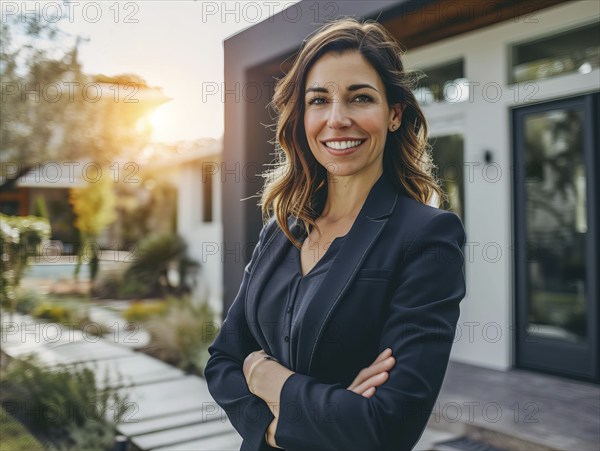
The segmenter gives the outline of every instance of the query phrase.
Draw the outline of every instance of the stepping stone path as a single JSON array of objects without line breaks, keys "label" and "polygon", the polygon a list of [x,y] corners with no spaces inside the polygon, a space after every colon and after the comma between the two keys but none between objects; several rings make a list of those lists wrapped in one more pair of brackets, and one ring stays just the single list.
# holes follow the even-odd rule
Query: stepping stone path
[{"label": "stepping stone path", "polygon": [[[126,321],[110,310],[93,305],[90,312],[92,320],[109,326],[109,333],[102,338],[77,330],[73,330],[24,315],[2,314],[2,350],[12,358],[20,358],[33,353],[46,365],[79,364],[95,369],[100,386],[115,387],[127,394],[132,408],[117,427],[119,433],[127,437],[131,444],[143,451],[240,450],[242,439],[229,421],[225,413],[209,394],[204,378],[186,374],[181,370],[142,353],[135,353],[134,348],[147,345],[148,339],[145,332],[138,329],[133,336],[127,328]],[[432,430],[428,427],[414,450],[434,450],[434,444],[444,439],[457,438],[458,434]]]},{"label": "stepping stone path", "polygon": [[142,450],[239,450],[242,440],[221,409],[210,395],[205,380],[200,377],[186,374],[181,370],[145,354],[134,352],[135,348],[143,346],[148,342],[147,334],[142,330],[131,331],[126,329],[126,321],[110,310],[100,307],[92,307],[91,314],[92,320],[106,324],[110,332],[103,338],[24,315],[3,313],[1,339],[2,350],[12,358],[21,358],[30,354],[36,355],[42,363],[52,366],[60,364],[82,364],[95,370],[101,387],[107,385],[126,392],[132,408],[117,428],[120,434],[127,436],[131,444]]}]

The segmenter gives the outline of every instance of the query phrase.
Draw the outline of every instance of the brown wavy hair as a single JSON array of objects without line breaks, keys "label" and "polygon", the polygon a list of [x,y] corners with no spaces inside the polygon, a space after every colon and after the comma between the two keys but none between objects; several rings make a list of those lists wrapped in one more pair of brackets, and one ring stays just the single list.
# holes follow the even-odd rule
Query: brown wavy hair
[{"label": "brown wavy hair", "polygon": [[433,168],[427,137],[428,130],[426,120],[412,91],[416,83],[416,74],[405,72],[401,57],[405,52],[390,33],[379,23],[372,21],[360,22],[352,18],[346,18],[325,24],[304,41],[288,73],[277,82],[271,105],[277,115],[275,143],[278,156],[273,168],[262,175],[266,178],[260,201],[264,221],[270,218],[272,211],[279,226],[296,247],[300,247],[300,243],[291,233],[287,220],[291,214],[309,231],[309,226],[316,227],[315,220],[322,210],[327,194],[327,171],[314,157],[309,147],[304,128],[304,92],[307,74],[315,63],[327,53],[343,53],[349,51],[358,51],[373,67],[379,75],[385,88],[388,105],[399,103],[403,111],[401,126],[394,132],[388,132],[384,149],[383,164],[384,175],[399,189],[403,188],[409,196],[423,203],[428,203],[436,193],[438,202],[444,197],[442,191],[432,172]]}]

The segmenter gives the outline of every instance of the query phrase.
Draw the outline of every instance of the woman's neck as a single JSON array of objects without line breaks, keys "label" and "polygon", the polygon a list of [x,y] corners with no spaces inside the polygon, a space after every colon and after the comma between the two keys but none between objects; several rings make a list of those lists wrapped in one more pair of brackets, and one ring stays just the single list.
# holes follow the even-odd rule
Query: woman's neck
[{"label": "woman's neck", "polygon": [[382,168],[378,171],[366,172],[350,176],[330,176],[328,179],[328,187],[327,198],[321,215],[321,219],[330,222],[342,221],[346,219],[355,219],[364,204],[364,203],[371,189],[382,174]]}]

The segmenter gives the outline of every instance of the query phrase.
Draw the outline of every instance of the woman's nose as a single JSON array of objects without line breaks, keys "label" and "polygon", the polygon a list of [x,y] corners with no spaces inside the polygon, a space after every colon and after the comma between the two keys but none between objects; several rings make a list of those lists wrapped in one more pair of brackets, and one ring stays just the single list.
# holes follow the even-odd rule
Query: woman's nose
[{"label": "woman's nose", "polygon": [[344,103],[337,100],[331,103],[331,105],[327,125],[328,123],[329,128],[340,128],[347,127],[351,125],[351,121],[348,115]]}]

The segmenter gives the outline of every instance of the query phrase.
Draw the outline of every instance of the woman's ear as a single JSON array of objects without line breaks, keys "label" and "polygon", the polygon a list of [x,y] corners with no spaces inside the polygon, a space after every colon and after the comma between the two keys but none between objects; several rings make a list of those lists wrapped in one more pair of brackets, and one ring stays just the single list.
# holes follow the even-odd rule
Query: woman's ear
[{"label": "woman's ear", "polygon": [[405,105],[401,105],[400,103],[397,103],[392,106],[392,109],[394,113],[397,117],[398,122],[398,126],[401,123],[402,119],[402,115],[405,108]]},{"label": "woman's ear", "polygon": [[402,120],[403,109],[406,108],[399,103],[395,103],[397,104],[392,105],[390,109],[390,114],[389,127],[390,131],[395,131],[400,127]]}]

